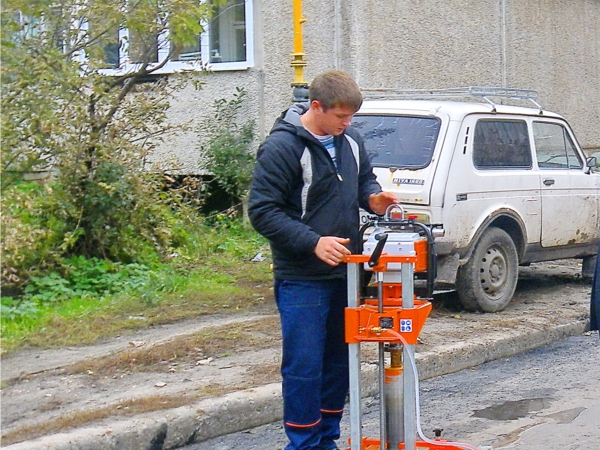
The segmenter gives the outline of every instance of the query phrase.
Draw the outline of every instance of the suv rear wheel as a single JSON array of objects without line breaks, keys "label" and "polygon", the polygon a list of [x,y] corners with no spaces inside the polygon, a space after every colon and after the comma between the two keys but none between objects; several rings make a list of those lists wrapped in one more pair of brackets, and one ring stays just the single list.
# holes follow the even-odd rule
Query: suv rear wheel
[{"label": "suv rear wheel", "polygon": [[513,239],[503,230],[495,227],[491,227],[485,231],[476,245],[467,263],[458,270],[456,286],[459,297],[464,307],[468,310],[479,310],[485,312],[495,312],[503,310],[508,304],[512,298],[516,287],[518,276],[518,257]]}]

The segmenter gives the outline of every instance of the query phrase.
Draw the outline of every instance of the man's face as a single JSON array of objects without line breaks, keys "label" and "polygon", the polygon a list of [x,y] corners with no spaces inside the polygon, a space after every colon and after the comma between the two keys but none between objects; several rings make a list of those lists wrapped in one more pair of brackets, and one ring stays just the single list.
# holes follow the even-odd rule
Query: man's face
[{"label": "man's face", "polygon": [[345,128],[349,126],[356,111],[353,108],[345,106],[338,106],[330,108],[325,111],[319,102],[315,100],[312,104],[316,118],[315,125],[321,129],[315,134],[323,135],[327,135],[327,134],[335,136],[342,134]]}]

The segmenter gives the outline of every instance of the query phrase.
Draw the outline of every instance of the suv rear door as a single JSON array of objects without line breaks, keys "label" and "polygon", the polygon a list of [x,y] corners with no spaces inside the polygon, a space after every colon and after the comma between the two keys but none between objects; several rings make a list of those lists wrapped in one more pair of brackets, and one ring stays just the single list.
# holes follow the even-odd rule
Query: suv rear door
[{"label": "suv rear door", "polygon": [[361,134],[375,172],[384,191],[396,192],[402,204],[408,204],[429,205],[431,188],[438,159],[439,147],[443,141],[440,137],[446,121],[441,117],[431,115],[407,114],[406,115],[383,113],[356,114],[352,124]]}]

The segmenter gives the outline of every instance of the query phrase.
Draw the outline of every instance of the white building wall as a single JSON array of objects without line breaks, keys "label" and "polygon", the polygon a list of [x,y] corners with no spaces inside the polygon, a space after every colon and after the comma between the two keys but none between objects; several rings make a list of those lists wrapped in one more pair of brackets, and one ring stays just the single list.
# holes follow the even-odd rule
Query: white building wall
[{"label": "white building wall", "polygon": [[[537,89],[542,107],[562,113],[569,120],[582,146],[590,153],[600,149],[600,0],[386,0],[303,0],[303,38],[307,64],[304,73],[307,82],[324,70],[336,68],[348,71],[363,88],[393,87],[398,88],[442,88],[475,85],[514,87]],[[292,101],[293,70],[290,65],[293,42],[292,0],[254,0],[255,48],[255,66],[249,70],[221,72],[201,76],[206,85],[202,90],[186,89],[173,104],[170,116],[173,121],[190,119],[199,125],[215,98],[231,98],[237,87],[244,87],[249,94],[245,113],[256,121],[258,139],[264,138],[276,118]],[[179,169],[187,173],[202,173],[202,156],[198,150],[202,132],[192,131],[178,136],[161,147],[155,158],[162,160],[174,157],[179,160]]]}]

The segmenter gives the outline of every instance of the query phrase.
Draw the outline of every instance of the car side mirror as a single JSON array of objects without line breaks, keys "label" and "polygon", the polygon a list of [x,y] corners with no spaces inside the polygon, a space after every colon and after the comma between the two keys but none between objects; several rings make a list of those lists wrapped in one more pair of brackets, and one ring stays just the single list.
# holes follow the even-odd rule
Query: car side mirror
[{"label": "car side mirror", "polygon": [[586,157],[586,167],[587,169],[586,173],[591,173],[600,169],[597,169],[598,161],[597,163],[597,158],[596,156]]}]

